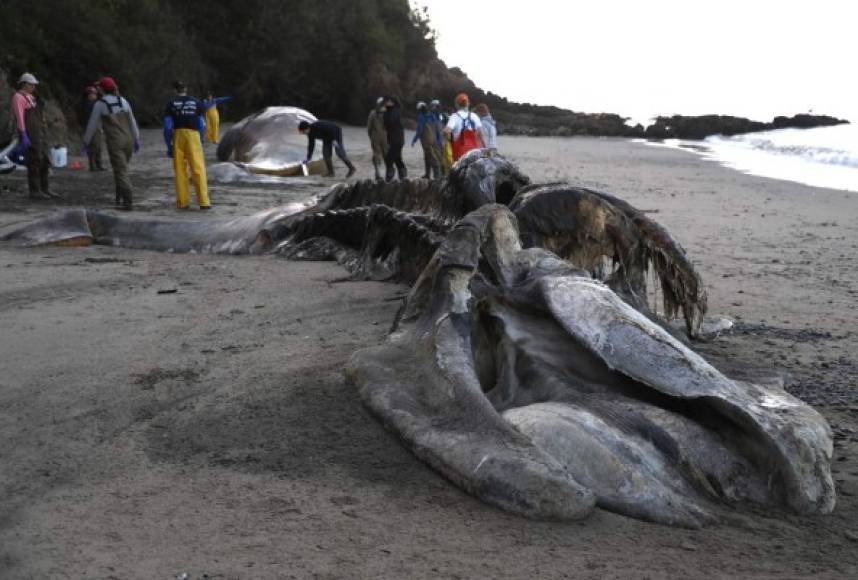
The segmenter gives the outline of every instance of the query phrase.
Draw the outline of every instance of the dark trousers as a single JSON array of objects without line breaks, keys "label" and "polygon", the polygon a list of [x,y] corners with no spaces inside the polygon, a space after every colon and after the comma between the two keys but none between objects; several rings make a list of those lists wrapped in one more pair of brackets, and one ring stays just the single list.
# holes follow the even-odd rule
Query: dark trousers
[{"label": "dark trousers", "polygon": [[46,194],[49,190],[49,176],[50,162],[47,153],[40,147],[34,145],[28,148],[25,155],[28,183],[28,190],[30,194],[35,194],[41,192]]},{"label": "dark trousers", "polygon": [[402,159],[402,155],[403,143],[391,143],[385,158],[386,174],[386,180],[391,181],[394,176],[394,169],[398,174],[400,180],[405,179],[407,175],[406,167]]},{"label": "dark trousers", "polygon": [[323,158],[328,162],[332,159],[332,149],[343,162],[348,166],[350,166],[350,160],[348,159],[341,137],[340,139],[331,141],[324,141],[322,149]]},{"label": "dark trousers", "polygon": [[91,141],[87,152],[88,158],[89,170],[92,171],[98,169],[104,169],[102,157],[102,146],[104,138],[103,134],[103,130],[97,130]]}]

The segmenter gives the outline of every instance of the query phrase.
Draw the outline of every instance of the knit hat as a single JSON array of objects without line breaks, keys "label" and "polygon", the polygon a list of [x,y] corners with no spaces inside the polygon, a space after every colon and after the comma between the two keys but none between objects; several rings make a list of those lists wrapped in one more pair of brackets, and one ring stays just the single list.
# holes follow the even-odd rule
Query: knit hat
[{"label": "knit hat", "polygon": [[380,106],[381,105],[385,102],[385,98],[383,97],[378,97],[378,99],[376,101],[376,106]]},{"label": "knit hat", "polygon": [[467,107],[469,104],[469,96],[465,93],[460,93],[455,97],[455,102],[458,107]]},{"label": "knit hat", "polygon": [[18,80],[19,85],[23,83],[34,85],[38,85],[40,83],[33,74],[26,72],[22,74]]},{"label": "knit hat", "polygon": [[99,86],[106,91],[117,91],[118,87],[115,81],[110,77],[105,76],[99,79],[95,84]]},{"label": "knit hat", "polygon": [[421,101],[417,103],[416,107],[418,111],[425,109],[427,106],[425,102]]}]

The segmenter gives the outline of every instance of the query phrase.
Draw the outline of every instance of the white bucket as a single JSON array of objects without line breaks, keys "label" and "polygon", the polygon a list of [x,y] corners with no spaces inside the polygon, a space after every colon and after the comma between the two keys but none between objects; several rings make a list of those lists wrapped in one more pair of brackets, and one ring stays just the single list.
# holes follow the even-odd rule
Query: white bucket
[{"label": "white bucket", "polygon": [[67,166],[67,148],[64,146],[56,146],[50,149],[50,162],[53,168],[61,168]]}]

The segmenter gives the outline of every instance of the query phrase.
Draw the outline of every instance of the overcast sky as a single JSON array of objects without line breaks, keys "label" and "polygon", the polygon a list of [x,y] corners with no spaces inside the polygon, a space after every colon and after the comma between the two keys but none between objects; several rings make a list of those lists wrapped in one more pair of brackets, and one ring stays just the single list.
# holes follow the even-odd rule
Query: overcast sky
[{"label": "overcast sky", "polygon": [[432,24],[438,33],[437,48],[446,65],[461,67],[478,86],[517,101],[556,105],[582,112],[615,112],[643,121],[657,114],[734,114],[768,121],[775,115],[808,112],[831,114],[858,121],[858,0],[717,0],[580,0],[519,0],[514,2],[449,0],[411,0],[414,6],[427,6]]}]

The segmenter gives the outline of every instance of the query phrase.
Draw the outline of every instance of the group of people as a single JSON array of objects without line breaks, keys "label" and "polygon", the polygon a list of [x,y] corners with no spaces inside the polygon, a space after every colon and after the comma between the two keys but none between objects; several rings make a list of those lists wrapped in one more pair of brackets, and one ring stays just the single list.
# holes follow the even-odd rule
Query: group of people
[{"label": "group of people", "polygon": [[[90,171],[104,170],[102,151],[104,143],[114,176],[116,201],[118,209],[132,210],[133,190],[128,173],[128,167],[133,155],[140,150],[140,132],[130,104],[119,92],[117,83],[110,77],[103,77],[86,88],[81,118],[84,129],[82,149],[87,156]],[[219,139],[219,114],[216,106],[231,97],[215,97],[210,93],[205,101],[188,95],[186,84],[177,81],[174,85],[176,95],[167,104],[163,113],[163,124],[167,155],[173,159],[177,205],[179,209],[189,208],[189,179],[193,182],[200,209],[210,209],[202,144],[207,140],[216,144]],[[18,149],[22,152],[27,170],[29,198],[34,199],[48,199],[60,197],[49,187],[49,163],[44,101],[36,95],[39,80],[31,73],[23,73],[19,79],[11,103],[11,109],[18,135]]]},{"label": "group of people", "polygon": [[[486,104],[479,104],[471,111],[468,95],[461,93],[455,99],[456,109],[448,114],[443,112],[439,100],[433,100],[427,105],[424,101],[417,104],[417,126],[411,145],[420,142],[424,153],[424,179],[437,179],[447,175],[453,163],[469,151],[478,148],[486,148],[493,154],[497,152],[497,128]],[[393,95],[378,98],[367,119],[367,130],[372,150],[372,160],[376,180],[391,181],[396,175],[401,181],[407,177],[407,168],[402,158],[405,136],[400,103]],[[350,177],[357,171],[346,154],[340,126],[330,121],[319,120],[314,122],[300,121],[298,131],[308,136],[308,148],[304,164],[310,163],[317,139],[323,141],[323,157],[327,170],[326,176],[334,176],[332,152],[336,153],[349,170],[346,177]],[[384,177],[380,172],[384,165]]]},{"label": "group of people", "polygon": [[[436,179],[447,175],[453,163],[470,150],[483,147],[497,153],[496,126],[486,104],[480,104],[471,111],[468,95],[461,93],[455,97],[456,110],[449,113],[442,111],[440,100],[434,99],[427,105],[424,101],[417,104],[417,126],[411,145],[420,142],[424,156],[424,179]],[[408,174],[402,159],[402,149],[405,141],[398,100],[391,97],[382,97],[377,100],[375,108],[370,112],[367,123],[367,129],[372,148],[376,179],[381,179],[379,167],[383,161],[385,168],[385,180],[390,181],[394,176],[394,167],[401,180]]]},{"label": "group of people", "polygon": [[[168,155],[173,161],[177,208],[189,208],[189,180],[194,186],[198,204],[201,210],[210,209],[203,146],[206,140],[216,144],[219,139],[219,115],[217,106],[231,97],[214,97],[210,92],[204,101],[189,95],[187,85],[177,81],[173,87],[176,93],[163,110],[163,132]],[[117,208],[132,210],[133,190],[127,169],[133,155],[140,150],[140,132],[130,104],[119,92],[116,80],[105,76],[86,88],[81,123],[85,126],[82,149],[87,154],[90,171],[104,170],[102,152],[104,141],[114,177]],[[425,179],[437,179],[446,175],[455,161],[472,149],[483,148],[496,153],[496,127],[486,104],[479,104],[471,111],[468,95],[461,93],[455,97],[456,109],[445,114],[438,100],[417,103],[417,129],[410,145],[420,142],[424,153]],[[33,199],[48,199],[60,197],[50,187],[48,145],[44,114],[44,101],[35,94],[39,82],[33,74],[25,73],[18,79],[18,89],[12,97],[11,108],[27,170],[29,196]],[[405,136],[399,101],[395,97],[385,96],[378,99],[368,118],[367,127],[376,179],[390,181],[397,175],[400,180],[407,178],[407,168],[402,158]],[[320,120],[312,123],[301,121],[297,129],[309,138],[305,163],[310,163],[317,140],[323,140],[322,152],[328,175],[334,176],[332,153],[336,153],[348,169],[347,177],[352,177],[356,169],[346,154],[340,126],[333,122]],[[380,170],[382,163],[385,169],[383,178]]]}]

